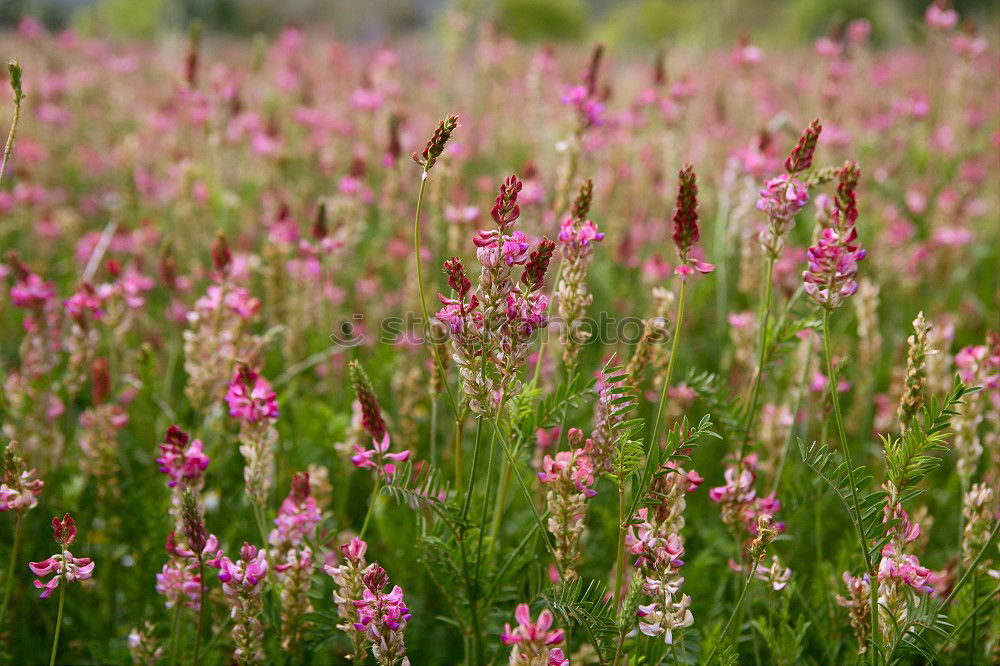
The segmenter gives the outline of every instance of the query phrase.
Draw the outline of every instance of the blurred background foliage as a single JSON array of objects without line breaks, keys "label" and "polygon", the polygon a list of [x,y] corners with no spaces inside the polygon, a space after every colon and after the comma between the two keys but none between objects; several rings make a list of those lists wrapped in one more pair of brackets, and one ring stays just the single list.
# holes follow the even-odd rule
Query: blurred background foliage
[{"label": "blurred background foliage", "polygon": [[[52,30],[71,26],[88,33],[145,39],[184,27],[196,18],[211,32],[234,34],[272,33],[292,24],[330,32],[332,38],[369,41],[397,38],[419,30],[448,31],[451,25],[443,18],[457,9],[522,41],[603,41],[613,48],[646,47],[664,42],[713,46],[732,43],[745,30],[763,46],[785,46],[806,43],[852,19],[863,17],[872,21],[875,45],[903,44],[919,33],[920,20],[928,0],[405,0],[0,0],[0,26],[16,24],[23,16],[36,16]],[[961,16],[1000,37],[1000,3],[995,0],[954,0]]]}]

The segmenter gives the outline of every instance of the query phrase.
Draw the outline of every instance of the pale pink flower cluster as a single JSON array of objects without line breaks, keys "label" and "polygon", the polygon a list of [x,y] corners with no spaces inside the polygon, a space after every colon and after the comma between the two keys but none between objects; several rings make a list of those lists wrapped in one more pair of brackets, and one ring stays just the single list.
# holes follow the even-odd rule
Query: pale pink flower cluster
[{"label": "pale pink flower cluster", "polygon": [[870,578],[867,573],[856,577],[845,571],[841,577],[847,589],[847,596],[836,595],[836,604],[848,609],[849,617],[852,630],[859,645],[859,654],[867,651],[867,641],[871,631]]},{"label": "pale pink flower cluster", "polygon": [[180,485],[196,488],[200,486],[204,472],[210,461],[209,457],[204,454],[202,441],[198,439],[191,441],[189,435],[175,425],[171,425],[168,429],[163,443],[160,444],[161,454],[156,460],[159,466],[159,471],[168,477],[168,487],[174,488]]},{"label": "pale pink flower cluster", "polygon": [[[757,532],[757,520],[760,515],[774,516],[780,509],[780,503],[774,492],[764,497],[758,496],[754,486],[757,476],[758,458],[757,454],[750,454],[743,459],[739,465],[727,464],[724,473],[725,485],[711,488],[709,492],[710,500],[721,505],[723,522],[733,531],[741,527],[754,536]],[[776,522],[773,527],[779,532],[784,532],[784,522]]]},{"label": "pale pink flower cluster", "polygon": [[314,496],[312,498],[308,472],[293,475],[289,495],[283,500],[277,516],[274,521],[275,529],[271,531],[268,538],[270,543],[275,546],[286,545],[299,545],[315,534],[315,529],[322,517]]},{"label": "pale pink flower cluster", "polygon": [[767,583],[773,591],[780,591],[785,588],[791,577],[792,573],[791,569],[783,565],[777,554],[773,554],[769,565],[759,564],[755,574],[756,578]]},{"label": "pale pink flower cluster", "polygon": [[693,624],[693,615],[689,609],[692,599],[679,591],[685,579],[679,574],[683,563],[684,544],[681,532],[684,526],[683,513],[686,507],[686,495],[695,490],[704,480],[695,470],[687,471],[669,461],[651,488],[651,494],[660,500],[656,506],[640,508],[625,539],[631,553],[639,557],[635,564],[643,577],[643,594],[652,601],[638,606],[640,632],[650,636],[662,636],[666,643],[672,645],[677,631]]},{"label": "pale pink flower cluster", "polygon": [[37,477],[36,469],[28,469],[22,458],[14,452],[14,444],[10,443],[0,454],[0,501],[0,512],[13,511],[23,514],[38,505],[37,496],[41,493],[45,483]]},{"label": "pale pink flower cluster", "polygon": [[256,424],[266,421],[272,421],[278,418],[278,406],[276,400],[276,395],[268,381],[246,365],[240,365],[234,372],[225,397],[231,416],[251,424]]},{"label": "pale pink flower cluster", "polygon": [[409,661],[405,654],[405,645],[403,635],[406,623],[412,618],[404,602],[403,592],[399,585],[394,585],[389,593],[385,593],[384,589],[389,583],[388,575],[380,565],[373,563],[361,577],[364,588],[361,599],[353,601],[358,613],[358,620],[354,625],[357,630],[363,633],[371,644],[372,654],[381,666],[393,666],[398,663],[408,666]]},{"label": "pale pink flower cluster", "polygon": [[35,576],[43,576],[54,574],[53,578],[46,582],[36,579],[33,586],[42,590],[40,597],[44,599],[49,597],[58,587],[63,582],[67,583],[91,579],[95,565],[91,558],[76,558],[68,549],[76,537],[75,522],[68,512],[62,519],[54,517],[52,521],[55,541],[61,545],[61,551],[40,562],[29,562],[29,568]]},{"label": "pale pink flower cluster", "polygon": [[335,584],[333,595],[339,617],[344,620],[336,627],[351,637],[354,648],[353,655],[356,662],[363,658],[363,633],[355,628],[355,624],[360,621],[358,611],[353,602],[362,598],[364,589],[363,576],[368,567],[365,558],[367,543],[356,536],[348,543],[340,546],[345,561],[338,566],[328,563],[324,565],[324,572],[332,578]]},{"label": "pale pink flower cluster", "polygon": [[[645,635],[656,637],[661,635],[668,646],[673,644],[675,632],[692,625],[694,621],[693,615],[689,609],[691,602],[689,595],[680,593],[680,589],[685,579],[678,573],[683,563],[684,546],[679,534],[673,533],[666,537],[652,536],[633,545],[633,553],[641,543],[646,573],[643,584],[643,593],[654,600],[650,603],[638,605],[639,629]],[[640,528],[640,535],[646,531]]]},{"label": "pale pink flower cluster", "polygon": [[194,610],[199,610],[201,601],[201,562],[209,562],[210,558],[221,556],[217,537],[213,534],[207,536],[200,555],[176,542],[174,532],[170,532],[166,542],[166,549],[171,558],[162,568],[160,573],[156,574],[156,591],[165,598],[165,604],[168,609],[180,604]]},{"label": "pale pink flower cluster", "polygon": [[312,609],[309,594],[314,566],[312,550],[306,542],[315,536],[316,527],[321,519],[321,514],[312,495],[308,472],[293,475],[290,493],[283,502],[274,523],[276,527],[269,535],[269,541],[275,547],[272,553],[272,562],[282,562],[274,567],[283,583],[281,592],[282,646],[296,654],[308,623],[304,618]]},{"label": "pale pink flower cluster", "polygon": [[34,580],[34,587],[43,590],[40,597],[44,599],[49,597],[62,581],[69,582],[86,580],[91,578],[95,565],[90,558],[76,558],[67,549],[61,553],[54,554],[42,562],[29,562],[29,568],[35,576],[45,576],[51,574],[56,574],[49,581],[44,583],[40,580]]},{"label": "pale pink flower cluster", "polygon": [[543,610],[539,615],[537,621],[532,621],[530,609],[527,603],[516,606],[515,615],[518,625],[512,629],[509,623],[505,624],[501,639],[504,644],[512,647],[509,659],[510,666],[569,666],[569,661],[564,655],[562,649],[557,647],[565,638],[565,632],[561,629],[552,629],[554,619],[550,610]]},{"label": "pale pink flower cluster", "polygon": [[[565,579],[570,582],[578,577],[574,567],[579,555],[579,542],[583,531],[586,508],[585,500],[597,494],[592,487],[594,483],[594,469],[589,446],[558,452],[555,456],[545,455],[538,477],[549,489],[546,496],[549,514],[548,528],[555,538],[555,555]],[[578,447],[582,439],[582,432],[574,428],[569,433],[570,447]]]},{"label": "pale pink flower cluster", "polygon": [[248,543],[243,543],[240,555],[241,559],[234,562],[228,557],[220,554],[208,563],[220,570],[218,576],[222,584],[223,592],[231,607],[231,615],[233,622],[232,636],[235,645],[234,660],[239,664],[260,663],[265,661],[264,648],[264,629],[260,619],[263,611],[262,596],[264,587],[261,583],[267,577],[268,567],[265,552]]}]

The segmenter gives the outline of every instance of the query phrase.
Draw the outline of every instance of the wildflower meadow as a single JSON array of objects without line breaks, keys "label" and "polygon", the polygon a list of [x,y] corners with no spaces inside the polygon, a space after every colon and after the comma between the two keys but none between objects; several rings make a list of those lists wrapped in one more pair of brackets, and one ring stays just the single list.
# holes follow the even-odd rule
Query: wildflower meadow
[{"label": "wildflower meadow", "polygon": [[29,16],[0,35],[0,54],[8,64],[0,95],[0,379],[0,664],[602,664],[994,664],[1000,662],[1000,33],[937,1],[915,16],[905,41],[878,45],[867,19],[831,15],[826,36],[770,49],[747,31],[726,45],[641,47],[515,41],[497,24],[446,11],[436,32],[362,43],[338,41],[307,25],[239,39],[191,28],[146,41],[51,29]]}]

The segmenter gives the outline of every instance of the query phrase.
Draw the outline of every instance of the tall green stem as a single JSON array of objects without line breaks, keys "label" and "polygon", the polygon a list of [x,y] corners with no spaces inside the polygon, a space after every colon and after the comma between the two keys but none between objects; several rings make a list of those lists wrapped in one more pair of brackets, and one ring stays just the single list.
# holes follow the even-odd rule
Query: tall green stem
[{"label": "tall green stem", "polygon": [[62,569],[59,575],[61,578],[59,587],[60,591],[56,624],[50,659],[49,666],[54,666],[58,647],[64,610],[65,592],[68,583],[66,577],[68,563],[67,562],[67,551],[63,544],[62,551]]},{"label": "tall green stem", "polygon": [[739,598],[722,631],[718,639],[715,643],[708,657],[705,661],[706,666],[710,665],[720,645],[728,634],[730,628],[736,616],[741,609],[759,562],[755,559],[751,566],[750,572],[745,581]]},{"label": "tall green stem", "polygon": [[[415,213],[414,224],[414,249],[418,288],[420,301],[423,317],[422,328],[424,333],[429,329],[430,317],[426,302],[422,272],[420,229],[420,222],[422,206],[428,174],[426,168],[422,173]],[[441,359],[437,346],[432,344],[432,355],[442,378],[446,377],[445,367]],[[454,412],[458,413],[458,404],[446,380],[443,384]]]},{"label": "tall green stem", "polygon": [[462,516],[463,520],[467,517],[471,502],[476,479],[478,465],[479,461],[482,435],[482,430],[484,417],[480,413],[477,417],[476,431],[474,444],[472,466],[463,506]]},{"label": "tall green stem", "polygon": [[738,460],[742,460],[745,446],[750,436],[756,415],[756,407],[763,370],[767,345],[767,331],[770,315],[770,306],[773,288],[773,281],[774,257],[769,255],[767,262],[765,296],[761,304],[761,312],[758,318],[760,328],[758,346],[758,360],[752,385],[747,416],[747,423],[741,438],[739,450]]},{"label": "tall green stem", "polygon": [[369,504],[364,521],[359,534],[359,538],[363,539],[373,513],[375,504],[378,498],[381,487],[382,479],[380,474],[377,470],[376,475],[375,485],[372,492]]},{"label": "tall green stem", "polygon": [[193,651],[192,666],[198,666],[198,659],[203,630],[203,623],[204,611],[207,604],[205,593],[204,566],[203,556],[199,553],[199,608],[197,618],[196,636]]},{"label": "tall green stem", "polygon": [[664,379],[658,408],[650,442],[650,446],[657,445],[660,432],[660,428],[677,352],[679,335],[681,327],[685,303],[686,279],[682,279],[679,293],[677,317],[666,373]]},{"label": "tall green stem", "polygon": [[[619,504],[618,511],[619,523],[616,559],[615,589],[614,594],[616,615],[621,613],[621,591],[624,577],[625,561],[624,550],[625,552],[626,518],[624,479],[618,479],[618,486]],[[620,660],[626,632],[619,628],[619,635],[614,658],[614,665],[618,666]]]},{"label": "tall green stem", "polygon": [[[830,342],[830,323],[831,309],[823,308],[823,342],[831,401],[833,405],[836,425],[847,465],[847,470],[851,496],[855,517],[855,524],[866,570],[874,582],[877,573],[873,570],[864,533],[861,512],[854,479],[854,465],[844,426],[839,403],[837,383],[834,372]],[[873,645],[877,645],[879,633],[878,628],[878,614],[879,610],[877,585],[871,584],[870,596],[872,631],[872,639]]]},{"label": "tall green stem", "polygon": [[21,101],[23,98],[20,81],[21,73],[21,68],[17,61],[8,64],[8,69],[10,76],[10,81],[14,94],[14,114],[11,126],[6,142],[0,167],[0,182],[2,182],[6,169],[9,158],[13,150],[17,129],[19,122],[21,107]]},{"label": "tall green stem", "polygon": [[23,532],[24,521],[21,513],[15,511],[15,534],[6,578],[4,582],[4,588],[2,604],[0,607],[0,632],[1,634],[5,626],[6,615],[10,600],[15,572],[16,565]]}]

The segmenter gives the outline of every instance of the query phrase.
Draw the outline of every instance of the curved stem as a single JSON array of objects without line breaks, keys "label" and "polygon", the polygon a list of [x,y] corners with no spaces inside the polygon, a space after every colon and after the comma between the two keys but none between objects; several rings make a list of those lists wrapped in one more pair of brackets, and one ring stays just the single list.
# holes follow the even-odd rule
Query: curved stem
[{"label": "curved stem", "polygon": [[14,114],[10,130],[6,142],[0,167],[0,182],[2,182],[6,169],[9,158],[13,150],[16,134],[20,116],[21,106],[21,99],[19,94],[15,90],[14,110]]},{"label": "curved stem", "polygon": [[[866,570],[874,582],[877,573],[873,569],[868,553],[868,549],[864,534],[860,507],[854,479],[854,465],[847,439],[839,403],[837,383],[834,373],[829,331],[831,310],[824,308],[823,313],[823,339],[828,379],[828,385],[834,410],[836,425],[847,465],[848,479],[850,486],[850,492],[855,515],[855,524]],[[872,584],[870,594],[872,637],[873,646],[877,646],[878,636],[878,614],[879,610],[877,585]]]},{"label": "curved stem", "polygon": [[750,396],[749,406],[747,414],[747,423],[740,441],[738,460],[742,460],[746,443],[749,439],[756,415],[756,409],[766,352],[767,344],[767,328],[770,316],[770,308],[773,286],[774,257],[769,256],[767,261],[765,297],[761,305],[761,313],[758,318],[760,328],[758,346],[758,360]]},{"label": "curved stem", "polygon": [[[414,222],[414,248],[418,288],[421,308],[423,316],[422,327],[422,334],[428,330],[430,321],[429,312],[426,302],[422,272],[420,229],[420,220],[422,206],[428,174],[426,167],[421,176],[421,181],[418,193]],[[446,372],[437,347],[438,346],[431,344],[432,354],[442,378],[446,378]],[[458,414],[458,404],[446,380],[443,384],[454,412]]]},{"label": "curved stem", "polygon": [[745,581],[739,598],[735,607],[729,617],[719,637],[705,662],[706,666],[710,665],[720,645],[727,635],[730,628],[737,614],[741,609],[751,582],[758,566],[758,562],[756,559],[751,566],[750,572]]},{"label": "curved stem", "polygon": [[0,633],[5,628],[6,613],[9,605],[16,565],[23,532],[24,521],[20,512],[15,512],[15,534],[6,578],[4,582],[4,588],[2,604],[0,607]]},{"label": "curved stem", "polygon": [[652,436],[650,442],[650,446],[657,445],[662,417],[665,406],[678,346],[679,333],[682,322],[685,302],[686,280],[682,279],[679,295],[677,316],[670,354],[662,388],[658,409],[652,430]]}]

